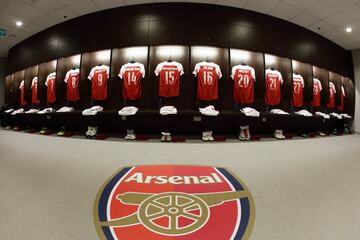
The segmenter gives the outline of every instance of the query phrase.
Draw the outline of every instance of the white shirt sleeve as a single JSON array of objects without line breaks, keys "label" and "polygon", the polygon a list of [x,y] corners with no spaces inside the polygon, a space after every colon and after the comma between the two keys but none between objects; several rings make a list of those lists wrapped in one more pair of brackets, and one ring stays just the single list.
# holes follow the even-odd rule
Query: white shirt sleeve
[{"label": "white shirt sleeve", "polygon": [[110,67],[108,66],[104,66],[105,70],[106,70],[107,78],[109,78],[110,74]]},{"label": "white shirt sleeve", "polygon": [[199,73],[200,67],[200,63],[199,63],[197,64],[196,64],[194,69],[193,72],[194,76],[195,75],[196,78],[197,76],[198,71]]},{"label": "white shirt sleeve", "polygon": [[216,72],[219,78],[222,78],[222,75],[221,70],[219,65],[216,65]]},{"label": "white shirt sleeve", "polygon": [[145,78],[145,73],[146,75],[145,68],[144,64],[140,64],[140,69],[142,76],[142,78]]},{"label": "white shirt sleeve", "polygon": [[181,63],[177,63],[178,69],[179,73],[180,71],[180,76],[184,74],[184,70],[182,64]]},{"label": "white shirt sleeve", "polygon": [[32,79],[31,88],[32,89],[35,84],[37,80],[37,77],[35,77]]},{"label": "white shirt sleeve", "polygon": [[96,67],[93,67],[90,72],[89,76],[88,77],[89,80],[91,81],[94,75],[94,73],[96,69]]},{"label": "white shirt sleeve", "polygon": [[122,65],[122,66],[118,75],[120,78],[121,79],[123,79],[124,74],[126,70],[126,64]]},{"label": "white shirt sleeve", "polygon": [[306,87],[305,86],[305,83],[303,77],[301,75],[301,80],[302,88]]},{"label": "white shirt sleeve", "polygon": [[320,80],[318,80],[319,87],[319,91],[322,91],[322,85]]},{"label": "white shirt sleeve", "polygon": [[253,68],[251,68],[251,75],[254,81],[256,81],[255,69]]},{"label": "white shirt sleeve", "polygon": [[231,76],[230,76],[233,81],[236,73],[236,71],[237,69],[235,65],[233,68],[232,66]]},{"label": "white shirt sleeve", "polygon": [[155,75],[158,76],[159,76],[162,66],[162,63],[159,63],[156,68],[155,71]]},{"label": "white shirt sleeve", "polygon": [[49,80],[52,75],[53,74],[49,74],[46,79],[45,84],[47,87],[48,85]]},{"label": "white shirt sleeve", "polygon": [[64,82],[67,83],[69,78],[70,72],[71,70],[67,72],[64,79]]},{"label": "white shirt sleeve", "polygon": [[281,83],[282,85],[284,81],[283,80],[282,74],[278,71],[277,70],[279,78],[279,79]]},{"label": "white shirt sleeve", "polygon": [[336,88],[334,84],[333,83],[334,93],[338,92],[336,90]]},{"label": "white shirt sleeve", "polygon": [[20,90],[23,86],[24,88],[24,80],[22,80],[19,86],[19,88]]}]

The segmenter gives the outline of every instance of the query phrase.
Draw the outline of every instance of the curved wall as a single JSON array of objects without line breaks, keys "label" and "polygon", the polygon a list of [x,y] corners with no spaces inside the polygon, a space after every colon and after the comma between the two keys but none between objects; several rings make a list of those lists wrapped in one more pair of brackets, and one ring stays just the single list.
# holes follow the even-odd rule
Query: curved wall
[{"label": "curved wall", "polygon": [[251,51],[268,53],[300,61],[321,67],[353,79],[353,68],[351,52],[346,50],[317,34],[291,23],[262,14],[240,9],[214,5],[186,3],[161,3],[155,4],[139,5],[117,8],[89,14],[54,26],[29,38],[9,50],[7,74],[12,73],[40,63],[72,55],[96,50],[132,46],[142,46],[168,44],[193,45],[209,45],[221,47],[245,49]]}]

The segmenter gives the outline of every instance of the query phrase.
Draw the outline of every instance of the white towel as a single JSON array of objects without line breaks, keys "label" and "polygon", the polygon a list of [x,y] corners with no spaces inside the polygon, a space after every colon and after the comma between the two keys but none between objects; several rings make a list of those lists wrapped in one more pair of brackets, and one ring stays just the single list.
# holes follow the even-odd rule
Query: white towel
[{"label": "white towel", "polygon": [[288,115],[290,114],[280,109],[273,109],[272,108],[271,113],[276,114],[284,115]]},{"label": "white towel", "polygon": [[130,106],[122,108],[119,112],[118,110],[118,114],[122,116],[127,116],[134,115],[138,112],[138,108],[133,106]]},{"label": "white towel", "polygon": [[74,108],[72,107],[63,107],[59,109],[55,112],[69,112],[74,111]]},{"label": "white towel", "polygon": [[177,108],[176,108],[173,106],[163,106],[160,110],[160,114],[163,115],[177,114]]},{"label": "white towel", "polygon": [[247,116],[256,117],[260,117],[260,112],[254,109],[249,107],[246,107],[240,110],[240,111],[244,113]]},{"label": "white towel", "polygon": [[320,116],[321,116],[326,119],[330,119],[330,115],[317,111],[315,114],[315,115]]},{"label": "white towel", "polygon": [[312,114],[308,111],[304,109],[303,110],[295,111],[295,115],[296,114],[308,117],[312,117],[314,115]]},{"label": "white towel", "polygon": [[219,114],[219,110],[218,112],[214,107],[215,106],[210,105],[204,108],[199,108],[200,113],[204,115],[211,116],[217,116]]},{"label": "white towel", "polygon": [[36,113],[40,110],[38,109],[31,109],[27,111],[26,110],[25,114],[29,114]]},{"label": "white towel", "polygon": [[11,108],[11,109],[6,110],[5,113],[10,113],[14,111],[15,110]]},{"label": "white towel", "polygon": [[52,108],[46,108],[42,110],[37,112],[37,114],[42,114],[54,112],[54,109]]},{"label": "white towel", "polygon": [[14,111],[11,113],[12,115],[23,114],[24,113],[24,109],[23,108],[19,108],[21,109],[18,109]]},{"label": "white towel", "polygon": [[97,105],[98,106],[94,106],[90,108],[86,109],[82,111],[82,115],[87,115],[87,116],[91,115],[95,115],[99,112],[103,111],[103,108],[102,107]]}]

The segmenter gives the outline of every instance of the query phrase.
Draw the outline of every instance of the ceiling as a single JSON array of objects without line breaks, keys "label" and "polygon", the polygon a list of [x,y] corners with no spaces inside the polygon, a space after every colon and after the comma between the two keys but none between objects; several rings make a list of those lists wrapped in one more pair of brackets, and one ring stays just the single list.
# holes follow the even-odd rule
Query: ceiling
[{"label": "ceiling", "polygon": [[[0,38],[0,57],[6,57],[8,49],[32,35],[54,25],[76,17],[101,10],[128,5],[159,2],[197,2],[223,5],[242,8],[271,15],[294,23],[313,31],[331,40],[346,49],[351,50],[360,48],[360,0],[203,0],[185,1],[141,0],[0,0],[0,28],[7,29],[7,36]],[[23,26],[19,28],[14,23],[19,20],[23,21]],[[353,29],[353,33],[346,33],[345,28],[349,26]],[[65,20],[63,16],[67,16]]]}]

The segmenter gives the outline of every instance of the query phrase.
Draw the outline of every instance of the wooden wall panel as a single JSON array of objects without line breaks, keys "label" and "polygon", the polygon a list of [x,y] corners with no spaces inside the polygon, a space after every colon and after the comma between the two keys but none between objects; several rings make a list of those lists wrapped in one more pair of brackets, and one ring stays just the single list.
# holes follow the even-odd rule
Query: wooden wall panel
[{"label": "wooden wall panel", "polygon": [[8,74],[44,62],[77,54],[104,49],[132,46],[143,46],[164,44],[181,45],[210,45],[219,47],[238,48],[259,52],[265,52],[285,58],[289,58],[321,67],[353,79],[353,69],[351,53],[332,42],[311,31],[294,24],[266,15],[242,9],[213,5],[189,3],[157,3],[116,8],[90,14],[61,23],[31,37],[10,49],[8,60]]},{"label": "wooden wall panel", "polygon": [[20,89],[19,89],[21,81],[25,79],[25,70],[21,70],[23,71],[19,71],[14,74],[14,77],[13,82],[14,80],[13,87],[13,101],[16,103],[13,105],[20,107]]}]

